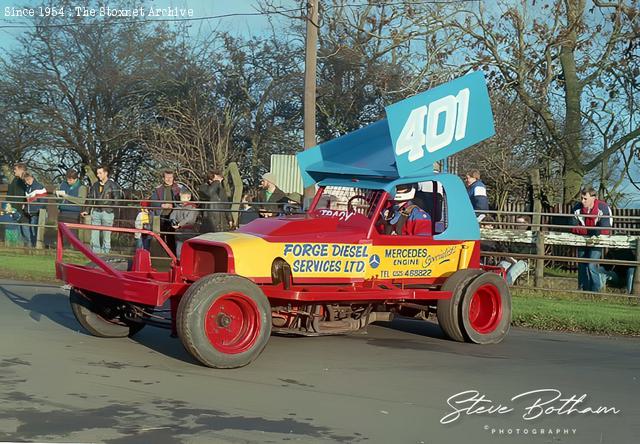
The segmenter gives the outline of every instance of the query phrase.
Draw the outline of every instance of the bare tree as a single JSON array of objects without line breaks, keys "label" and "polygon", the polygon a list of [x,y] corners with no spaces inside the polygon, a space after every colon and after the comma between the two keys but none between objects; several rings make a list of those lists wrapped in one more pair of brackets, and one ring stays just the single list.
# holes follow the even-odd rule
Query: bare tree
[{"label": "bare tree", "polygon": [[[492,96],[492,104],[496,134],[490,139],[468,150],[456,155],[457,172],[462,174],[472,169],[479,169],[482,175],[482,179],[487,185],[490,191],[489,198],[497,210],[505,210],[508,203],[520,203],[530,204],[529,174],[532,169],[544,170],[551,169],[556,171],[559,167],[552,157],[540,156],[544,148],[544,140],[540,140],[536,116],[516,97],[507,90],[495,90]],[[554,189],[549,182],[554,174],[542,174],[545,181],[545,189]]]},{"label": "bare tree", "polygon": [[234,127],[233,118],[230,114],[228,109],[214,114],[211,108],[198,103],[197,98],[193,97],[188,101],[174,105],[168,104],[158,107],[158,123],[145,128],[146,134],[140,136],[145,142],[145,151],[151,155],[158,165],[169,167],[176,171],[181,182],[185,183],[197,195],[198,185],[206,179],[206,172],[213,168],[223,169],[229,160],[232,143],[232,134]]},{"label": "bare tree", "polygon": [[640,122],[627,101],[637,102],[639,93],[637,77],[640,60],[632,48],[637,48],[640,31],[637,0],[608,2],[597,0],[553,0],[534,2],[523,0],[519,3],[501,0],[486,8],[481,1],[476,9],[459,10],[454,16],[442,16],[441,22],[460,30],[457,47],[462,50],[470,66],[485,66],[499,73],[505,83],[517,93],[520,100],[539,116],[547,132],[562,156],[564,186],[562,199],[566,204],[576,196],[585,175],[607,161],[611,155],[626,149],[640,137]]},{"label": "bare tree", "polygon": [[331,2],[325,2],[321,14],[318,103],[319,135],[326,140],[353,130],[384,117],[384,106],[426,89],[456,76],[456,71],[445,65],[447,56],[443,51],[450,37],[448,30],[432,17],[432,9],[439,6],[426,3],[400,2],[390,4],[373,2],[354,6],[351,1],[335,0]]},{"label": "bare tree", "polygon": [[18,161],[28,161],[31,167],[30,155],[32,155],[32,147],[40,145],[47,138],[42,132],[32,126],[30,116],[32,109],[39,105],[39,99],[36,94],[32,93],[21,96],[15,95],[16,84],[3,77],[0,81],[0,165],[5,164],[9,166]]},{"label": "bare tree", "polygon": [[181,179],[194,188],[203,181],[207,171],[212,168],[225,169],[229,162],[237,162],[246,181],[252,184],[259,173],[269,169],[270,155],[274,153],[293,153],[299,146],[299,131],[302,117],[300,96],[302,81],[301,66],[291,62],[302,56],[300,52],[285,41],[274,38],[260,41],[256,39],[245,40],[232,37],[225,33],[219,33],[214,37],[221,43],[218,47],[202,52],[190,70],[199,73],[200,83],[187,86],[183,96],[158,103],[153,109],[154,113],[139,137],[145,141],[145,148],[158,165],[170,165],[180,172]]},{"label": "bare tree", "polygon": [[38,137],[29,139],[23,144],[24,156],[33,155],[33,161],[45,169],[62,171],[72,165],[81,170],[84,164],[93,168],[102,163],[110,165],[119,181],[133,183],[138,171],[151,166],[142,150],[136,126],[144,119],[140,96],[151,103],[159,91],[166,95],[166,89],[176,82],[170,81],[180,74],[181,61],[176,60],[176,35],[163,26],[153,28],[141,22],[121,21],[109,17],[99,20],[76,17],[34,18],[34,28],[19,39],[19,47],[2,61],[1,70],[10,93],[12,102],[23,104],[22,124]]}]

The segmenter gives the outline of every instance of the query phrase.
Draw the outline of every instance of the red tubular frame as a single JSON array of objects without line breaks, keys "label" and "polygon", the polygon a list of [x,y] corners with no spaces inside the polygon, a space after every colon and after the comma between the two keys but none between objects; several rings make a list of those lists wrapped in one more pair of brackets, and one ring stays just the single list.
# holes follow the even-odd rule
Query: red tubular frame
[{"label": "red tubular frame", "polygon": [[296,287],[286,290],[280,287],[270,286],[261,286],[262,291],[271,301],[289,302],[293,301],[300,302],[344,303],[357,302],[402,302],[406,300],[417,301],[424,301],[451,298],[451,292],[437,290],[393,287],[385,289],[378,288],[342,287],[331,286],[324,288],[320,286]]},{"label": "red tubular frame", "polygon": [[[68,224],[60,222],[58,226],[58,240],[56,256],[56,277],[74,287],[119,299],[148,305],[162,306],[169,297],[183,294],[189,284],[183,282],[177,258],[158,234],[147,230],[77,224]],[[126,272],[116,270],[98,256],[71,233],[70,228],[117,232],[147,234],[153,236],[160,244],[171,260],[171,272],[138,271],[134,270]],[[96,264],[100,269],[91,268],[83,265],[63,263],[63,242],[65,238],[90,261]]]},{"label": "red tubular frame", "polygon": [[89,229],[97,231],[104,231],[147,234],[153,236],[172,260],[172,268],[177,264],[177,258],[163,240],[160,235],[154,232],[146,230],[131,228],[126,228],[90,225],[58,222],[57,249],[57,262],[61,261],[63,248],[62,241],[63,237],[68,239],[76,249],[83,253],[87,257],[98,265],[107,272],[111,271],[115,271],[105,263],[93,252],[71,233],[70,229]]}]

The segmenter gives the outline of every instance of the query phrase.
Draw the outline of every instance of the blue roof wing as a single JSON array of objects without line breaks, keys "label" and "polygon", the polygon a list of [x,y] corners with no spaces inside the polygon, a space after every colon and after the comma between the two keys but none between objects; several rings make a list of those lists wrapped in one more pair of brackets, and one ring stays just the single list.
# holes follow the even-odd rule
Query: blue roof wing
[{"label": "blue roof wing", "polygon": [[431,172],[434,163],[494,135],[493,118],[484,76],[481,72],[474,72],[387,107],[387,118],[297,154],[297,158],[305,187],[329,178],[347,177],[360,179],[375,178],[395,179],[401,177],[417,176]]},{"label": "blue roof wing", "polygon": [[410,176],[426,168],[432,168],[433,163],[446,158],[494,135],[493,116],[485,79],[481,71],[476,71],[429,90],[386,107],[389,129],[399,176]]},{"label": "blue roof wing", "polygon": [[399,176],[411,176],[427,168],[431,170],[433,163],[450,156],[494,135],[493,117],[487,88],[483,73],[477,71],[386,107],[387,119]]},{"label": "blue roof wing", "polygon": [[309,186],[330,177],[378,177],[397,178],[398,174],[396,168],[387,121],[384,119],[332,140],[323,143],[315,147],[297,154],[297,158],[301,171],[304,185]]}]

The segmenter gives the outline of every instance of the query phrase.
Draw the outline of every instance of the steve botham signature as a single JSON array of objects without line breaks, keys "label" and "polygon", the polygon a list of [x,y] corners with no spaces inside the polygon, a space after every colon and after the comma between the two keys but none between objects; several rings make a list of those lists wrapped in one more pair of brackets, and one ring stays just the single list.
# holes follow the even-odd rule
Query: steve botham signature
[{"label": "steve botham signature", "polygon": [[[532,402],[524,407],[522,418],[527,421],[536,419],[546,415],[596,414],[596,415],[613,413],[617,414],[621,411],[615,407],[602,406],[592,407],[583,405],[588,394],[564,396],[560,390],[554,389],[539,389],[518,394],[512,397],[509,401],[523,400]],[[476,390],[468,390],[455,394],[447,399],[447,403],[453,410],[440,419],[440,424],[447,424],[455,422],[464,415],[500,415],[512,412],[516,410],[511,405],[496,403]]]}]

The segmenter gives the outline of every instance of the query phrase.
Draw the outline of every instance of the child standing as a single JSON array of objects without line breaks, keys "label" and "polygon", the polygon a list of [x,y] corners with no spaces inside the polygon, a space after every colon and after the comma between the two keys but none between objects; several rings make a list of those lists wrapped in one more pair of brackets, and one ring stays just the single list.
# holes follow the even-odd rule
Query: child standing
[{"label": "child standing", "polygon": [[[136,229],[151,230],[150,221],[150,217],[148,209],[150,203],[146,201],[142,201],[140,204],[141,206],[140,211],[136,217],[134,225]],[[150,251],[151,236],[147,234],[135,233],[136,245],[136,249],[143,248],[148,251]]]},{"label": "child standing", "polygon": [[183,242],[192,237],[194,232],[198,214],[196,207],[196,205],[191,202],[192,195],[190,190],[183,186],[180,191],[180,205],[178,206],[171,212],[170,217],[172,227],[176,232],[176,254],[179,259],[180,257]]}]

